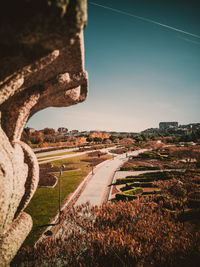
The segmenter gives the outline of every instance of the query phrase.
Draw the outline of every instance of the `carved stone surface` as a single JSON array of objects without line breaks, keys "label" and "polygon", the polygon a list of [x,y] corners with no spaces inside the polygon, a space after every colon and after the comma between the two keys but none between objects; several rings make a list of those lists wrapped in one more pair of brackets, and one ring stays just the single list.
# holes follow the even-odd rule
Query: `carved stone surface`
[{"label": "carved stone surface", "polygon": [[32,220],[30,216],[23,212],[33,195],[37,187],[39,176],[38,162],[32,150],[20,140],[23,129],[28,119],[36,112],[50,106],[56,107],[73,105],[85,100],[88,92],[88,80],[87,73],[84,68],[83,28],[85,27],[87,18],[87,9],[86,0],[25,0],[13,1],[7,0],[0,8],[0,19],[1,23],[0,34],[0,155],[0,266],[8,266],[14,256],[28,234],[32,226]]}]

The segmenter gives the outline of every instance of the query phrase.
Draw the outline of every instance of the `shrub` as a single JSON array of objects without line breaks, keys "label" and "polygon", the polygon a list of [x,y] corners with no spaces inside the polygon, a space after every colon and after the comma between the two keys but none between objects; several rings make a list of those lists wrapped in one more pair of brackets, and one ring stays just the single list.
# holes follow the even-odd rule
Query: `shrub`
[{"label": "shrub", "polygon": [[153,187],[153,183],[151,182],[134,182],[132,183],[126,183],[126,187],[128,188],[137,187],[145,187],[150,188],[148,187]]},{"label": "shrub", "polygon": [[162,176],[158,177],[158,176],[153,177],[149,176],[151,177],[146,176],[148,177],[143,176],[145,177],[135,176],[129,176],[125,178],[120,178],[116,180],[116,184],[123,184],[137,182],[151,182],[161,180],[167,180],[171,178],[167,176]]},{"label": "shrub", "polygon": [[122,154],[128,151],[128,149],[124,148],[116,148],[118,149],[114,149],[110,150],[111,153],[120,154]]},{"label": "shrub", "polygon": [[129,200],[138,199],[136,198],[146,196],[148,195],[152,195],[150,196],[161,193],[161,190],[157,189],[152,190],[147,192],[143,192],[142,188],[138,188],[134,187],[132,189],[124,191],[120,193],[117,193],[116,195],[116,199],[119,200]]},{"label": "shrub", "polygon": [[200,207],[200,191],[196,191],[198,192],[193,192],[189,194],[188,199],[188,203],[189,207],[196,208]]},{"label": "shrub", "polygon": [[12,266],[19,266],[22,264],[27,267],[34,266],[47,266],[76,267],[81,266],[94,267],[118,267],[125,266],[129,267],[144,266],[195,266],[195,262],[198,263],[200,258],[199,253],[199,249],[200,242],[198,234],[194,235],[184,228],[184,232],[182,223],[177,222],[171,218],[169,213],[163,213],[162,206],[157,205],[148,199],[143,199],[136,201],[111,203],[103,205],[102,207],[91,207],[88,205],[83,205],[75,209],[69,210],[65,213],[63,219],[68,222],[67,225],[63,225],[62,234],[56,239],[51,237],[47,238],[44,242],[32,248],[26,248],[21,251]]},{"label": "shrub", "polygon": [[158,190],[155,189],[150,191],[144,192],[143,191],[142,196],[145,195],[149,195],[160,194],[161,192],[161,190],[157,189]]},{"label": "shrub", "polygon": [[159,151],[146,151],[138,155],[139,158],[146,159],[157,159],[162,160],[167,158],[167,154],[165,153],[166,154],[161,154],[161,152]]},{"label": "shrub", "polygon": [[88,153],[87,155],[90,157],[96,157],[105,155],[108,153],[104,153],[98,150],[98,151]]},{"label": "shrub", "polygon": [[158,170],[159,168],[160,167],[152,166],[148,166],[138,165],[134,165],[136,166],[125,167],[121,167],[120,170],[123,171],[131,171],[129,170],[139,171],[154,170]]},{"label": "shrub", "polygon": [[128,183],[141,182],[151,182],[155,180],[152,178],[147,178],[143,177],[139,178],[140,177],[136,178],[131,178],[131,177],[129,178],[121,178],[116,180],[116,184],[124,184]]},{"label": "shrub", "polygon": [[56,176],[55,175],[50,173],[46,173],[42,174],[40,172],[40,176],[38,186],[41,187],[53,187],[57,184],[57,180],[58,180]]},{"label": "shrub", "polygon": [[[57,180],[58,180],[55,174],[53,173],[58,172],[60,172],[60,168],[56,166],[54,166],[50,163],[46,163],[44,164],[40,164],[39,181],[38,186],[45,187],[53,187],[57,184]],[[62,169],[63,171],[72,170],[75,168],[71,167],[65,166],[66,167]]]},{"label": "shrub", "polygon": [[132,189],[121,192],[116,194],[116,199],[119,200],[130,199],[128,200],[136,199],[138,194],[141,194],[143,192],[142,188],[137,188],[133,187]]},{"label": "shrub", "polygon": [[196,220],[200,220],[200,208],[196,208],[198,209],[190,209],[184,210],[184,213],[183,211],[178,214],[178,219],[181,221],[187,221]]}]

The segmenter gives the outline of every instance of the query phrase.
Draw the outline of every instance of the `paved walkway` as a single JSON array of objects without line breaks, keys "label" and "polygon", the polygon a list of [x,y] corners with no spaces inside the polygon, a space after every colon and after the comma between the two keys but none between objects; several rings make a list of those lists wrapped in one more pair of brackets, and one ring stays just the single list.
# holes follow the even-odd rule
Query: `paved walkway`
[{"label": "paved walkway", "polygon": [[[79,197],[75,204],[76,205],[80,205],[88,201],[93,205],[101,205],[106,199],[109,192],[109,190],[108,185],[111,183],[116,170],[126,161],[127,161],[126,153],[119,155],[113,159],[109,160],[106,161],[95,169],[93,174],[86,187]],[[145,150],[137,150],[139,151],[129,152],[128,155],[130,156],[134,155],[134,156],[144,151]]]}]

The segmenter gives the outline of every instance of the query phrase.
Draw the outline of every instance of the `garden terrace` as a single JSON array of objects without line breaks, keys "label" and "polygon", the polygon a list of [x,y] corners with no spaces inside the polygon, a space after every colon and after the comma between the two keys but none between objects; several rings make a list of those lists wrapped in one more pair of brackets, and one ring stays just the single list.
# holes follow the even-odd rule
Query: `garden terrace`
[{"label": "garden terrace", "polygon": [[139,171],[154,170],[159,170],[160,168],[155,166],[151,166],[139,165],[131,165],[133,166],[125,167],[121,167],[120,170],[123,171],[132,171],[130,170],[135,171]]},{"label": "garden terrace", "polygon": [[156,172],[149,172],[142,174],[140,174],[136,176],[137,175],[126,176],[126,178],[130,178],[133,177],[131,178],[144,177],[156,177],[160,178],[164,177],[168,176],[167,177],[175,176],[179,175],[178,176],[183,174],[183,172],[181,171],[158,171]]},{"label": "garden terrace", "polygon": [[39,180],[38,187],[54,187],[57,183],[58,179],[57,178],[54,174],[48,173],[41,173],[40,171],[40,176]]},{"label": "garden terrace", "polygon": [[200,193],[198,184],[199,180],[197,181],[195,177],[195,172],[183,172],[180,176],[176,177],[176,175],[173,179],[166,181],[159,181],[152,183],[162,190],[162,199],[163,207],[169,210],[172,214],[176,214],[181,220],[191,220],[196,219],[195,225],[200,228],[199,220],[200,216],[199,212],[200,204]]},{"label": "garden terrace", "polygon": [[136,182],[138,181],[131,183],[126,183],[126,188],[129,189],[133,188],[134,187],[143,187],[141,188],[145,187],[146,188],[155,187],[152,182]]},{"label": "garden terrace", "polygon": [[148,159],[152,159],[167,160],[171,160],[171,157],[169,155],[166,151],[159,151],[161,150],[155,151],[156,150],[152,150],[150,151],[146,151],[142,153],[140,153],[137,157],[137,158]]},{"label": "garden terrace", "polygon": [[[200,229],[200,223],[199,225],[200,217],[200,208],[192,208],[188,209],[185,209],[184,212],[179,212],[178,217],[179,220],[183,222],[185,221],[189,221],[192,222],[193,225],[195,225],[195,228]],[[169,212],[172,214],[172,211]]]},{"label": "garden terrace", "polygon": [[127,152],[129,150],[125,148],[116,148],[118,149],[113,149],[109,152],[116,154],[122,154]]},{"label": "garden terrace", "polygon": [[107,154],[106,152],[102,152],[98,150],[98,151],[88,153],[87,155],[90,157],[96,157],[103,156]]},{"label": "garden terrace", "polygon": [[96,147],[81,147],[83,148],[79,148],[79,149],[75,151],[77,152],[81,152],[90,151],[94,149],[96,149]]},{"label": "garden terrace", "polygon": [[200,208],[200,191],[195,191],[197,192],[193,192],[189,194],[188,199],[188,206],[192,208]]},{"label": "garden terrace", "polygon": [[[136,199],[138,195],[138,197],[150,195],[161,194],[163,188],[159,188],[159,182],[163,183],[171,179],[175,179],[177,176],[179,180],[180,178],[184,173],[180,171],[165,171],[161,172],[156,172],[146,173],[135,176],[126,176],[126,178],[117,179],[116,181],[116,185],[119,185],[126,184],[126,186],[122,188],[120,188],[121,192],[118,192],[115,196],[117,201],[118,200],[126,200]],[[143,191],[142,194],[137,194],[135,190],[136,188]],[[169,208],[169,205],[166,206]]]},{"label": "garden terrace", "polygon": [[133,157],[134,158],[129,158],[127,162],[126,162],[122,165],[121,170],[127,171],[132,170],[153,170],[170,169],[180,169],[185,168],[187,167],[185,162],[177,162],[165,160],[151,159],[144,159]]},{"label": "garden terrace", "polygon": [[[54,187],[56,185],[57,181],[56,173],[60,172],[60,168],[49,163],[44,163],[46,164],[40,164],[40,174],[38,186],[41,187]],[[76,169],[72,166],[64,166],[66,167],[62,168],[62,171],[67,171]]]},{"label": "garden terrace", "polygon": [[158,172],[146,173],[135,176],[126,176],[126,178],[120,178],[116,180],[116,184],[124,184],[134,182],[149,182],[161,180],[167,180],[172,178],[176,175],[180,175],[183,173],[178,171],[174,171],[168,172],[169,171],[164,171],[162,172]]},{"label": "garden terrace", "polygon": [[121,192],[116,194],[116,199],[119,200],[131,200],[139,198],[137,197],[141,198],[139,197],[151,196],[156,194],[160,194],[161,192],[162,191],[156,188],[146,191],[145,191],[141,188],[133,187],[132,189]]}]

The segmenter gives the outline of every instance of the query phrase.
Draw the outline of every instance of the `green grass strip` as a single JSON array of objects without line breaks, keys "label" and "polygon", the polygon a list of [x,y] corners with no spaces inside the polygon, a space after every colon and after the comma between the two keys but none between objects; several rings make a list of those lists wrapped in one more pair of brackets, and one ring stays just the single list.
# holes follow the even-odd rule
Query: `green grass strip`
[{"label": "green grass strip", "polygon": [[[37,188],[35,193],[29,204],[25,210],[29,214],[30,214],[33,220],[33,227],[30,233],[26,239],[23,245],[28,245],[33,246],[34,243],[40,238],[41,232],[45,230],[45,228],[40,228],[41,225],[49,224],[51,218],[55,216],[58,210],[59,189],[58,184],[53,188]],[[83,156],[78,156],[59,160],[50,162],[55,166],[59,167],[63,164],[65,164],[69,167],[73,167],[75,170],[63,172],[61,180],[61,200],[63,201],[69,194],[74,192],[84,177],[91,171],[91,167],[88,167],[89,163],[80,160],[84,159],[88,159],[87,155],[81,155]],[[102,158],[108,159],[113,156],[106,155]]]},{"label": "green grass strip", "polygon": [[74,154],[77,152],[71,151],[67,152],[65,152],[54,154],[49,155],[45,156],[37,156],[38,159],[49,158],[49,157],[60,156],[65,155]]}]

